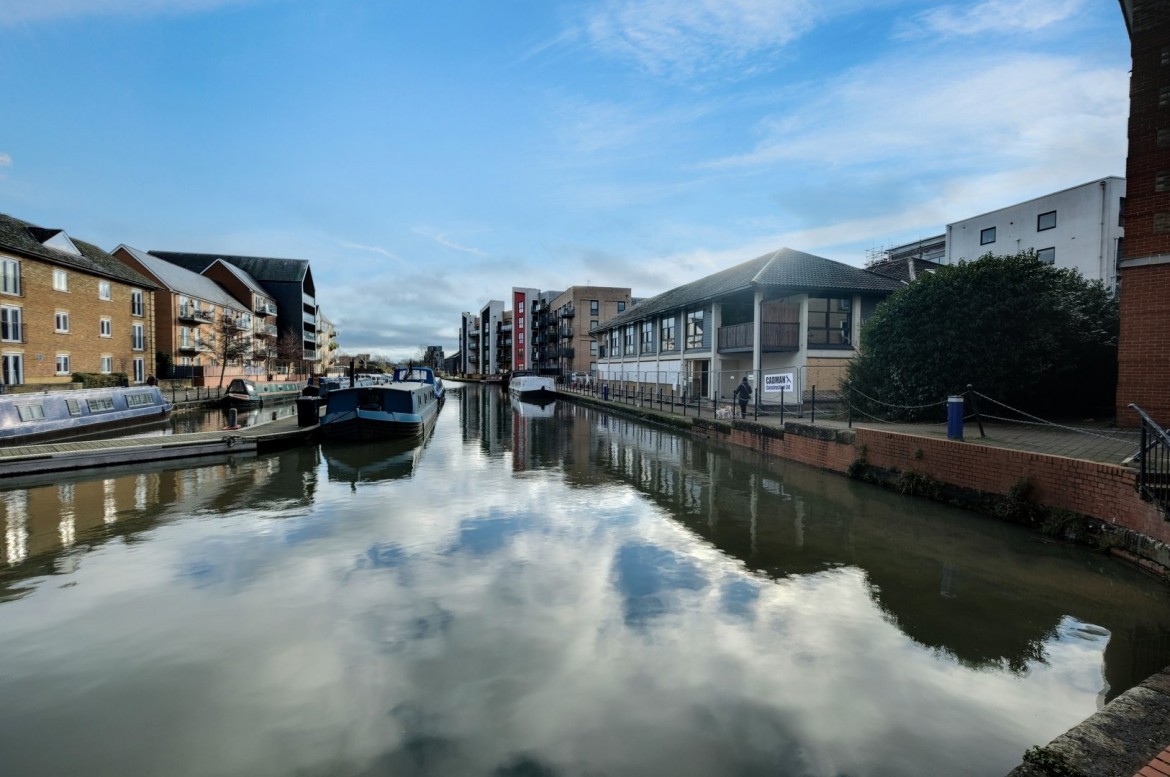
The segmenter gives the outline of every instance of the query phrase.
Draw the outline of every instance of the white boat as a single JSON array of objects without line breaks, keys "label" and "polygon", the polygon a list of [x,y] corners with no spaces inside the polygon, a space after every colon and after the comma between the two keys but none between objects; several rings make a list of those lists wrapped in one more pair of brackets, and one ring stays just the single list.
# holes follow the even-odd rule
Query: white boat
[{"label": "white boat", "polygon": [[157,386],[116,387],[0,395],[0,444],[19,444],[82,437],[150,424],[164,422],[173,408]]},{"label": "white boat", "polygon": [[555,382],[553,377],[525,374],[514,374],[509,381],[509,390],[510,394],[523,400],[536,401],[555,399],[557,392]]}]

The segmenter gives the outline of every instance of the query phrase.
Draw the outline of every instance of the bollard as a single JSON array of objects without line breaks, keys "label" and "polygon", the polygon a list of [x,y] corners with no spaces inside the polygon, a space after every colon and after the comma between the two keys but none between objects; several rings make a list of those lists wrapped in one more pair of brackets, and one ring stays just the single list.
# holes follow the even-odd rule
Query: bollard
[{"label": "bollard", "polygon": [[608,401],[609,395],[609,388],[608,383],[602,387],[602,395],[603,401]]},{"label": "bollard", "polygon": [[228,409],[227,418],[227,429],[234,429],[238,427],[237,421],[238,413],[237,408],[233,407]]},{"label": "bollard", "polygon": [[963,423],[964,397],[961,395],[953,395],[948,397],[947,412],[947,433],[948,439],[963,441]]}]

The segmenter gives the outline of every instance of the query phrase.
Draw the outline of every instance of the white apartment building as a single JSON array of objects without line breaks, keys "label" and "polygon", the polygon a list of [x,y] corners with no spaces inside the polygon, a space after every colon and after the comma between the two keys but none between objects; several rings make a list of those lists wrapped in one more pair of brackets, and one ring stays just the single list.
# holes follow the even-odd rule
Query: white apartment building
[{"label": "white apartment building", "polygon": [[1076,268],[1086,279],[1102,281],[1110,292],[1116,291],[1118,258],[1124,234],[1123,220],[1126,183],[1125,178],[1110,176],[947,225],[945,255],[936,261],[947,264],[974,260],[989,253],[997,255],[1012,255],[1029,249],[1036,251],[1041,259],[1061,268]]}]

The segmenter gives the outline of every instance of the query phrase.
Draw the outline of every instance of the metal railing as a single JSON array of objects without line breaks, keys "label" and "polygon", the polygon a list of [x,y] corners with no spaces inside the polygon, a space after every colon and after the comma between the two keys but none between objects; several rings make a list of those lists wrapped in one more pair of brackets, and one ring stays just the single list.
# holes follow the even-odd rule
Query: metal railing
[{"label": "metal railing", "polygon": [[1166,517],[1170,520],[1170,435],[1155,422],[1137,404],[1129,404],[1130,408],[1137,412],[1141,419],[1141,439],[1139,451],[1136,457],[1139,468],[1137,487],[1143,498],[1153,502],[1166,513]]}]

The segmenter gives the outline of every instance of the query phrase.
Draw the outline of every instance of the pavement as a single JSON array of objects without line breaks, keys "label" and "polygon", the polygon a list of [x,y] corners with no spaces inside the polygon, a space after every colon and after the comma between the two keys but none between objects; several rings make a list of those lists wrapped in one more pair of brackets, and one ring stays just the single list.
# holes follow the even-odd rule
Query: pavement
[{"label": "pavement", "polygon": [[[1008,448],[1084,460],[1122,465],[1137,452],[1140,445],[1140,429],[1114,427],[1107,423],[1094,420],[1075,422],[1014,422],[997,419],[984,419],[982,429],[973,417],[964,422],[962,440],[966,443]],[[750,406],[747,419],[765,425],[780,428],[786,423],[795,422],[835,428],[869,428],[904,434],[941,439],[948,439],[947,423],[922,424],[894,423],[872,420],[855,420],[851,423],[837,412],[818,412],[815,417],[805,407],[805,412],[781,412],[772,409],[755,413]],[[684,410],[681,404],[629,401],[612,399],[611,404],[674,415],[696,416],[696,407],[692,404]],[[708,405],[699,411],[700,417],[712,418],[712,409]],[[735,417],[739,416],[738,407],[734,407]]]}]

